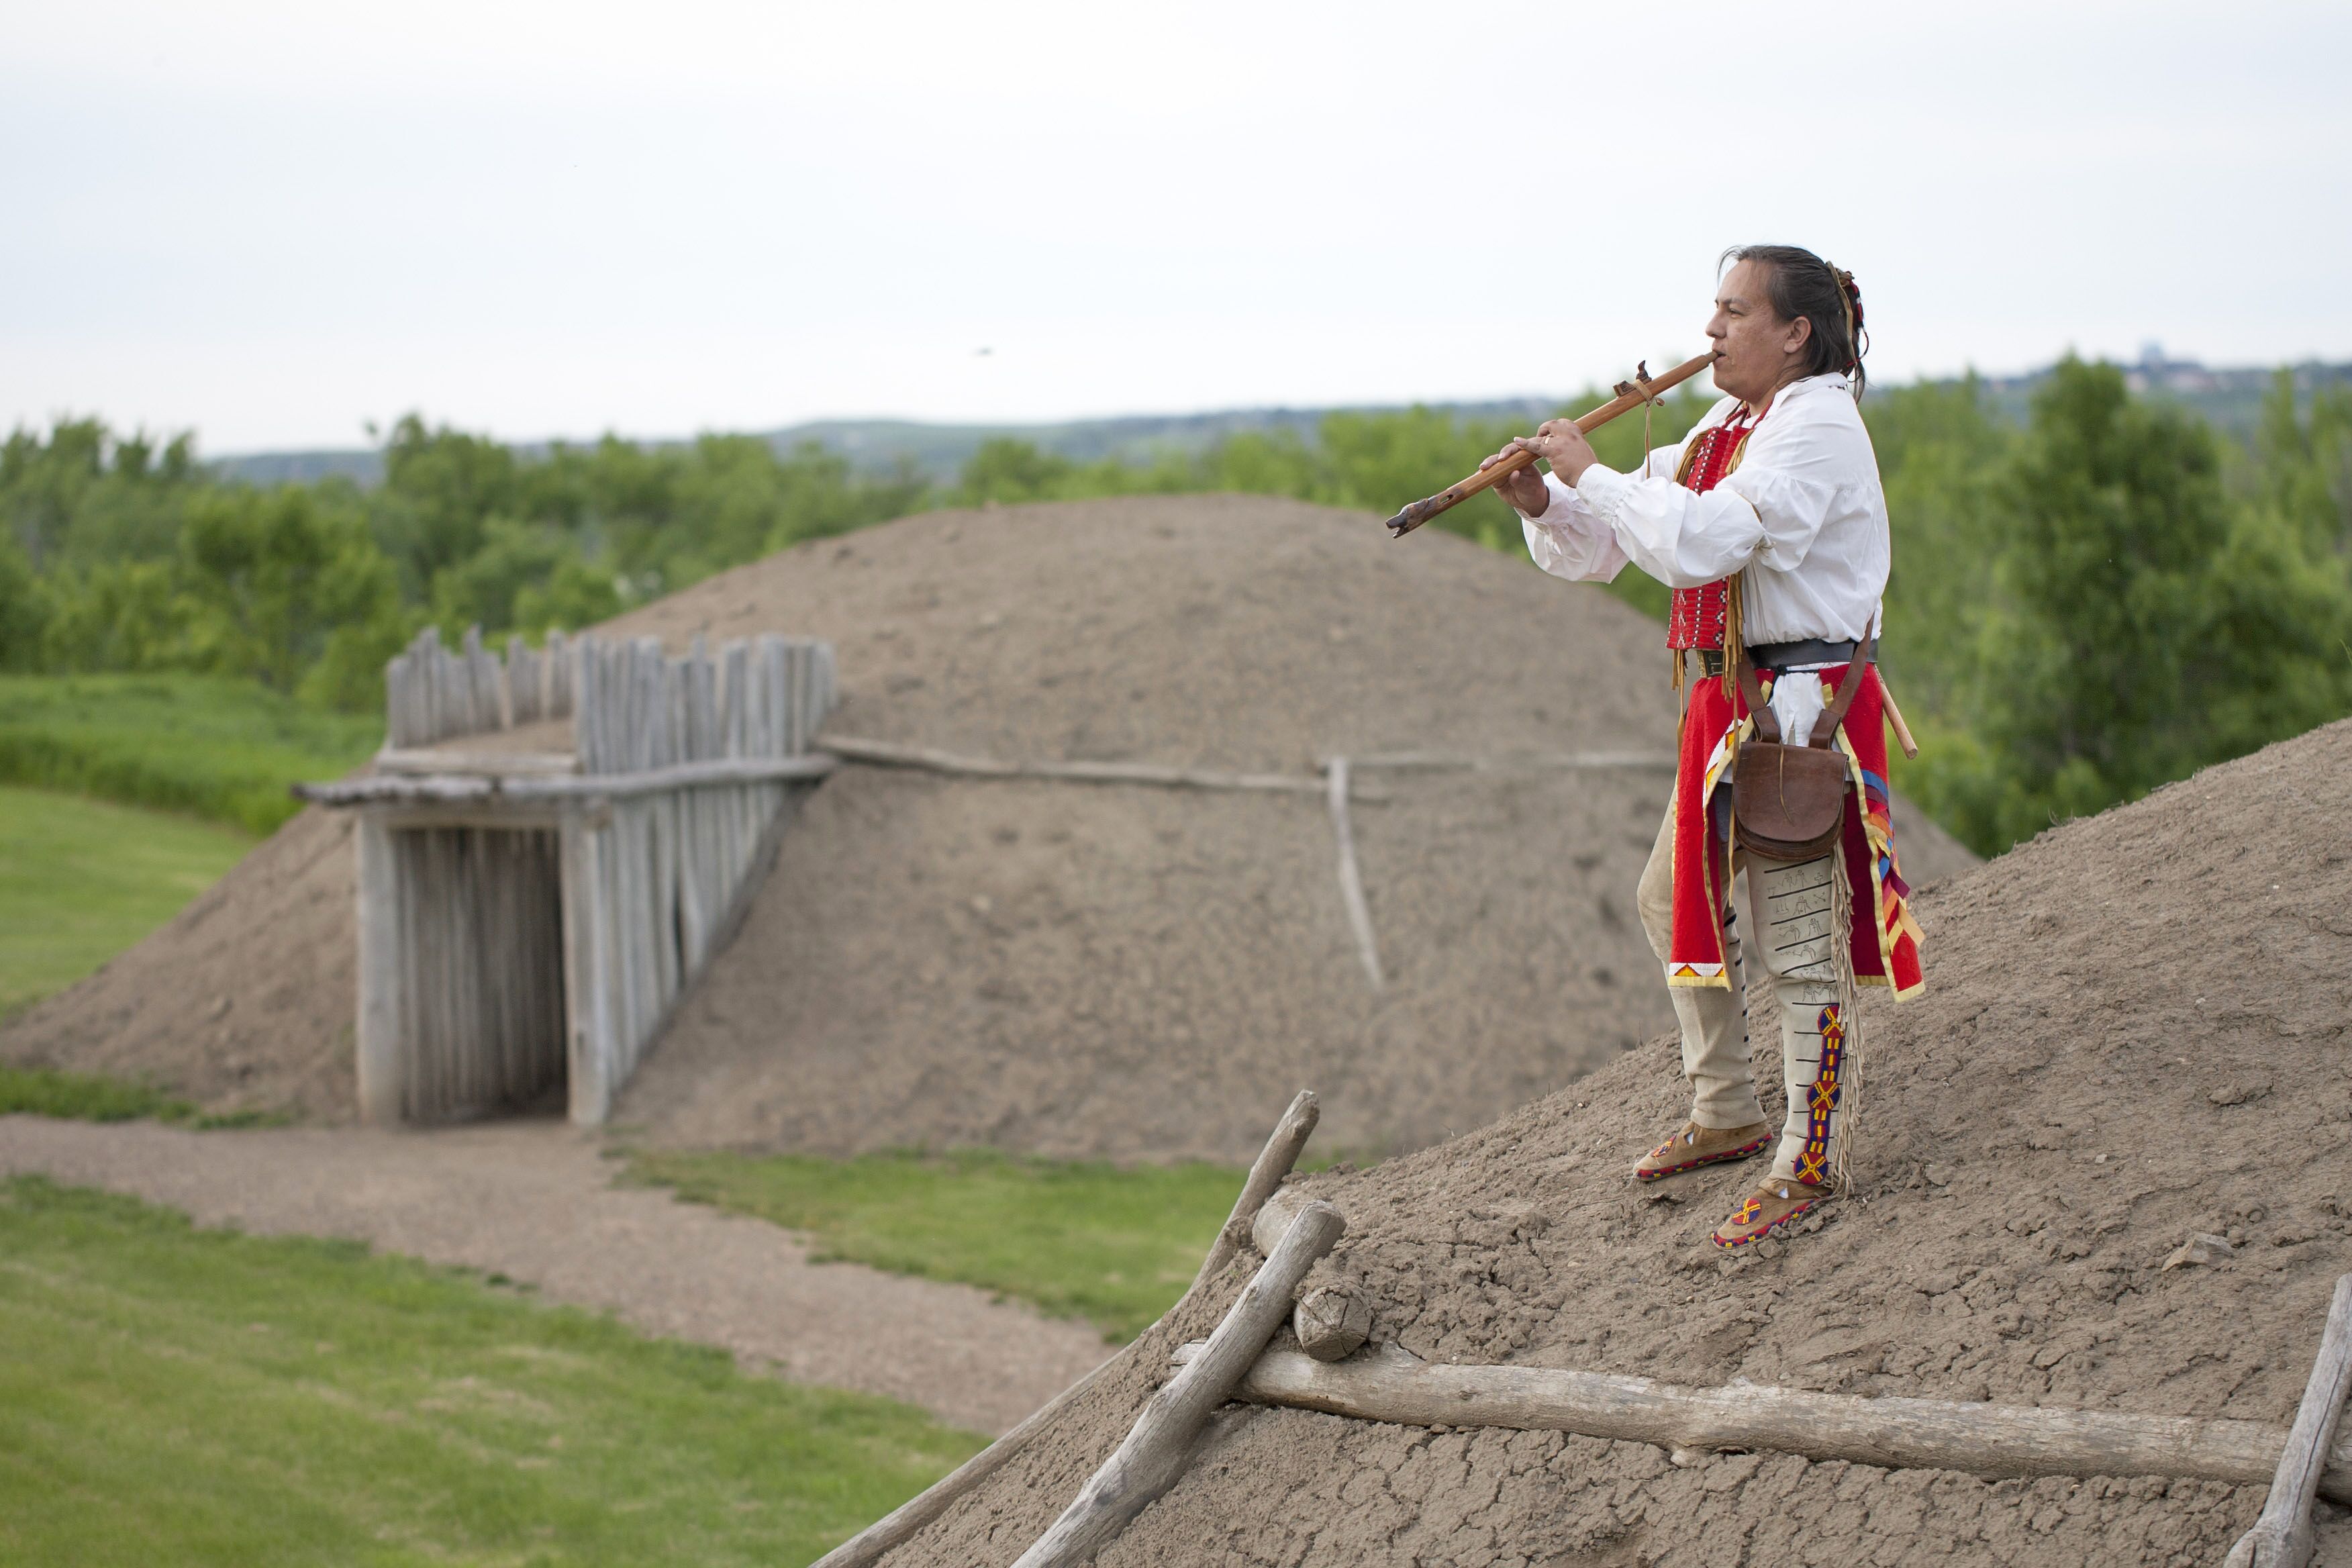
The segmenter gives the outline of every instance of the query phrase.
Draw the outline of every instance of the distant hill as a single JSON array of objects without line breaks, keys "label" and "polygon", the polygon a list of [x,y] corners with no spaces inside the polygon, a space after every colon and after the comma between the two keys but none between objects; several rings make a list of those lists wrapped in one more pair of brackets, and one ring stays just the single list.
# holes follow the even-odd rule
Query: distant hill
[{"label": "distant hill", "polygon": [[[935,481],[951,479],[984,441],[1000,437],[1021,439],[1072,461],[1095,462],[1109,457],[1139,463],[1165,451],[1197,452],[1235,433],[1288,431],[1310,440],[1328,414],[1364,409],[1271,407],[1034,424],[962,425],[882,419],[814,421],[759,434],[782,454],[811,441],[844,455],[861,469],[882,473],[907,462]],[[2185,405],[2232,436],[2251,435],[2278,368],[2210,369],[2195,362],[2169,360],[2152,343],[2137,362],[2123,367],[2133,391]],[[225,478],[264,486],[342,477],[367,487],[382,480],[382,453],[377,449],[352,448],[234,455],[215,459],[211,466]],[[1537,422],[1558,412],[1569,399],[1517,398],[1430,405],[1458,418]],[[2047,368],[2020,375],[1982,378],[1994,406],[2011,418],[2023,420],[2033,391],[2052,374]],[[2352,364],[2314,362],[2288,367],[2301,395],[2325,385],[2352,384]],[[525,457],[545,455],[551,442],[517,443]],[[684,443],[653,438],[642,444],[656,449]]]},{"label": "distant hill", "polygon": [[[2259,425],[2262,405],[2283,367],[2291,374],[2299,401],[2321,387],[2352,384],[2352,364],[2311,361],[2294,365],[2223,369],[2209,368],[2195,361],[2168,359],[2159,344],[2149,343],[2137,361],[2122,366],[2127,385],[2134,394],[2186,405],[2225,433],[2243,438],[2251,436]],[[2048,367],[2018,376],[1981,378],[1994,406],[2010,418],[2021,421],[2026,416],[2032,395],[2053,373]]]}]

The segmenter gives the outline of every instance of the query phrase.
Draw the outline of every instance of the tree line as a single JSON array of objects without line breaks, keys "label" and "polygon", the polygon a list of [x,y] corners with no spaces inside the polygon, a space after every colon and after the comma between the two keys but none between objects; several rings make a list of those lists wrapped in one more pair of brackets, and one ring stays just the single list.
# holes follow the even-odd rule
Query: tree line
[{"label": "tree line", "polygon": [[[932,507],[1213,489],[1276,494],[1385,513],[1457,478],[1516,431],[1421,409],[1328,415],[1311,441],[1287,432],[1235,434],[1201,451],[1078,464],[1010,438],[982,445],[952,482],[933,484],[910,469],[866,474],[814,443],[781,455],[761,438],[724,435],[650,449],[612,437],[526,459],[497,441],[406,417],[390,432],[380,487],[336,479],[263,488],[220,482],[196,460],[190,437],[119,437],[90,418],[13,433],[0,451],[0,669],[32,672],[190,669],[245,678],[320,707],[362,711],[380,702],[383,662],[425,623],[502,634],[583,626],[774,550]],[[2000,417],[1973,381],[1874,391],[1865,404],[1896,535],[1884,665],[1927,750],[1900,780],[1940,821],[1986,852],[2352,710],[2352,390],[2323,391],[2300,405],[2283,373],[2251,442],[2224,437],[2180,406],[2132,395],[2116,368],[2068,360],[2045,382],[2022,425]],[[1522,550],[1516,519],[1484,497],[1440,523],[1506,552]],[[1628,416],[1595,437],[1605,462],[1639,463],[1645,422]],[[1707,405],[1685,395],[1651,415],[1648,439],[1677,437]],[[1664,591],[1630,570],[1612,590],[1655,616]]]}]

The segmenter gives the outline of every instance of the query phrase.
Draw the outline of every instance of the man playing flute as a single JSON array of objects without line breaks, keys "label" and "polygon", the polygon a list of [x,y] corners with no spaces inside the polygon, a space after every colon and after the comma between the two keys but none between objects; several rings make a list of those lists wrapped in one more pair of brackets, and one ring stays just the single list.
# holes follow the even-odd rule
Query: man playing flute
[{"label": "man playing flute", "polygon": [[[1484,465],[1523,447],[1551,464],[1549,476],[1521,468],[1496,487],[1521,515],[1530,554],[1548,572],[1575,581],[1611,581],[1629,561],[1674,590],[1667,637],[1677,690],[1685,688],[1675,790],[1637,893],[1641,919],[1670,986],[1693,1102],[1688,1121],[1640,1160],[1633,1174],[1646,1182],[1772,1150],[1772,1167],[1713,1235],[1717,1246],[1743,1247],[1790,1226],[1832,1196],[1841,1173],[1840,1100],[1856,1068],[1853,983],[1884,984],[1902,997],[1920,988],[1919,938],[1893,848],[1880,686],[1868,667],[1838,738],[1853,778],[1838,848],[1816,859],[1787,864],[1743,855],[1730,841],[1728,770],[1752,725],[1724,650],[1746,647],[1789,743],[1802,746],[1851,660],[1869,658],[1891,560],[1886,507],[1871,441],[1856,406],[1863,391],[1861,296],[1850,275],[1798,247],[1751,246],[1730,252],[1707,331],[1718,353],[1711,371],[1723,396],[1682,442],[1650,452],[1639,471],[1620,473],[1600,463],[1573,420],[1553,420]],[[1744,863],[1749,887],[1749,942],[1769,972],[1781,1033],[1787,1112],[1776,1139],[1752,1082],[1732,880]]]}]

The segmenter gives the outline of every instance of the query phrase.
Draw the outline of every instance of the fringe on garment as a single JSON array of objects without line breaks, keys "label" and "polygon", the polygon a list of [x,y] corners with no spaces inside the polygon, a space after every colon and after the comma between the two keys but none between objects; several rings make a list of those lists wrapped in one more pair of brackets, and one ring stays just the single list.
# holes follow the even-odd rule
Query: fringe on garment
[{"label": "fringe on garment", "polygon": [[1843,1031],[1835,1111],[1837,1121],[1836,1152],[1832,1162],[1832,1189],[1841,1193],[1851,1191],[1851,1173],[1859,1123],[1864,1059],[1864,1029],[1850,942],[1842,938],[1851,930],[1852,899],[1843,834],[1834,852],[1832,931],[1841,938],[1831,942]]}]

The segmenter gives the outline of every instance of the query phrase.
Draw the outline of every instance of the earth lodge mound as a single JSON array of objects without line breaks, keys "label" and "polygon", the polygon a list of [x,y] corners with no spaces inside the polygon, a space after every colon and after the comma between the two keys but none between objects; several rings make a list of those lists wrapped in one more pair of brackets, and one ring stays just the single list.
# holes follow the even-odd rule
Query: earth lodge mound
[{"label": "earth lodge mound", "polygon": [[[2044,835],[1925,899],[1930,984],[1910,1003],[1869,1005],[1853,1195],[1786,1239],[1727,1257],[1705,1239],[1759,1167],[1735,1164],[1637,1190],[1629,1165],[1685,1109],[1675,1046],[1663,1037],[1478,1131],[1366,1170],[1296,1177],[1290,1189],[1336,1204],[1349,1230],[1301,1288],[1349,1287],[1372,1303],[1371,1349],[1398,1346],[1431,1363],[1507,1363],[1633,1374],[1688,1386],[1734,1384],[2252,1420],[2284,1428],[2295,1414],[2336,1278],[2352,1266],[2352,721],[2346,721]],[[1999,1479],[1758,1453],[1696,1454],[1541,1431],[1398,1426],[1272,1407],[1222,1425],[1177,1482],[1099,1556],[1101,1565],[1414,1565],[2038,1564],[2110,1568],[2217,1564],[2263,1507],[2265,1487],[2126,1476]],[[1005,1564],[1036,1539],[1127,1432],[1180,1344],[1208,1333],[1258,1258],[1246,1247],[1223,1277],[1157,1326],[1026,1449],[883,1561],[890,1564]],[[2319,1563],[2352,1562],[2352,1512],[2319,1504]],[[2200,1263],[2166,1267],[2198,1235]]]},{"label": "earth lodge mound", "polygon": [[[1384,985],[1374,990],[1351,932],[1325,795],[963,777],[852,763],[804,800],[737,938],[687,997],[615,1111],[656,1142],[822,1151],[986,1143],[1068,1156],[1246,1158],[1296,1087],[1319,1089],[1326,1145],[1365,1154],[1418,1148],[1475,1126],[1604,1064],[1671,1020],[1631,899],[1668,791],[1674,717],[1658,628],[1614,599],[1434,530],[1391,542],[1370,517],[1263,497],[1155,497],[927,514],[787,551],[648,605],[599,630],[685,644],[772,630],[835,643],[845,697],[825,732],[1006,762],[1109,762],[1282,775],[1312,786],[1326,758],[1433,752],[1487,769],[1356,766],[1351,830]],[[352,1113],[353,935],[350,823],[308,810],[154,937],[0,1033],[6,1058],[152,1078],[215,1109],[286,1105],[330,1121]],[[1916,812],[1896,807],[1906,875],[1927,887],[1973,860]]]}]

